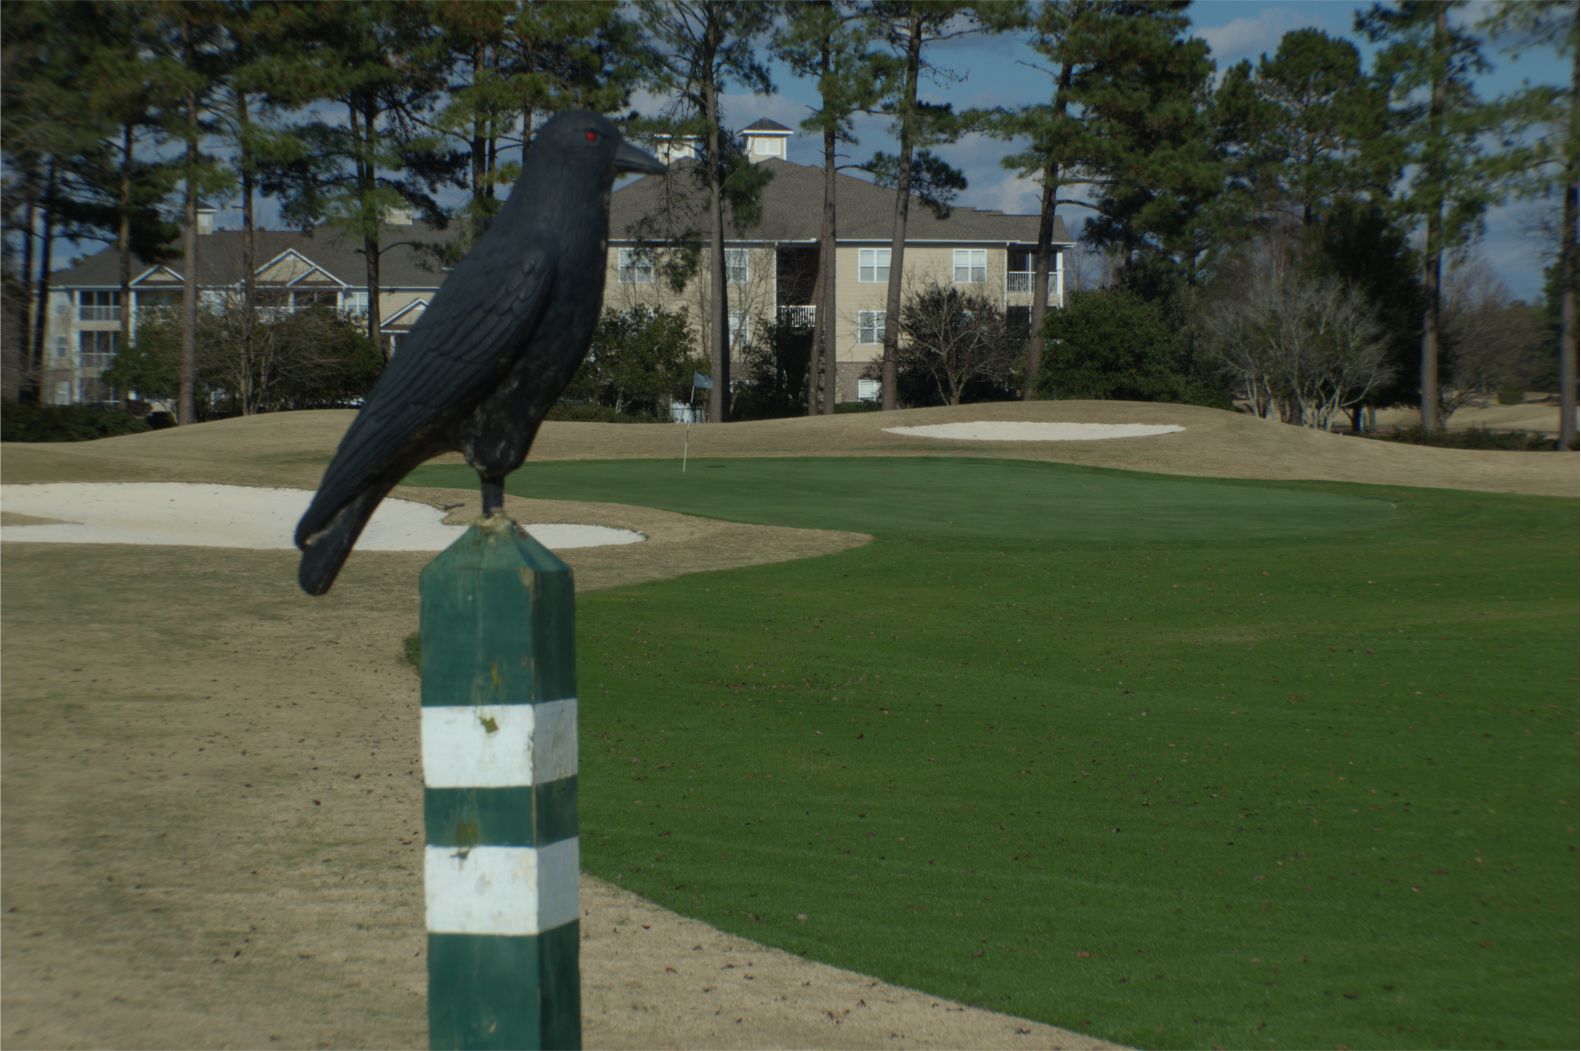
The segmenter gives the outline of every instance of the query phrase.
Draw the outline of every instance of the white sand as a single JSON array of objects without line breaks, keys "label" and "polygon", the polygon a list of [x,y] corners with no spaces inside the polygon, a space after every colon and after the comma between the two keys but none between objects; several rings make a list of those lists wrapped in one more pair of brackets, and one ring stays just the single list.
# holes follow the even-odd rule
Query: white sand
[{"label": "white sand", "polygon": [[983,441],[1074,441],[1153,436],[1183,431],[1185,427],[1174,425],[978,421],[918,426],[885,428],[887,432],[912,437]]},{"label": "white sand", "polygon": [[[53,483],[0,486],[0,510],[63,521],[59,524],[7,525],[0,529],[0,538],[8,542],[105,543],[274,549],[292,549],[292,534],[313,493],[307,490],[182,483]],[[438,551],[452,543],[466,527],[442,523],[446,512],[411,500],[384,499],[357,543],[359,550],[402,551]],[[634,531],[594,525],[554,523],[526,525],[527,530],[544,546],[559,550],[640,542],[646,538]]]}]

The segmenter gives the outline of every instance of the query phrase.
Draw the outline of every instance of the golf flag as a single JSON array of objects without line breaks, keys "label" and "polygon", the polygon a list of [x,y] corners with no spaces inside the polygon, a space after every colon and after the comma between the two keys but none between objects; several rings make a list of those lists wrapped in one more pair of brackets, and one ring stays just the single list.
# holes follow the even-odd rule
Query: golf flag
[{"label": "golf flag", "polygon": [[693,389],[698,389],[711,390],[713,386],[713,382],[711,377],[694,371]]}]

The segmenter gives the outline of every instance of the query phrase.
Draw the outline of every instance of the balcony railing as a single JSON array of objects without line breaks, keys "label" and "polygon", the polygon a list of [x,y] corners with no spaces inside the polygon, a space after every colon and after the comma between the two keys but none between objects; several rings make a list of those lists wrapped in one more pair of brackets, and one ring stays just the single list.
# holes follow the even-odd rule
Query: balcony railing
[{"label": "balcony railing", "polygon": [[808,305],[791,305],[779,307],[779,319],[781,324],[794,329],[812,329],[816,322],[816,307]]},{"label": "balcony railing", "polygon": [[[1011,294],[1020,293],[1032,293],[1035,272],[1024,272],[1012,271],[1007,273],[1006,291]],[[1055,295],[1057,290],[1056,272],[1052,271],[1049,274],[1049,295]]]}]

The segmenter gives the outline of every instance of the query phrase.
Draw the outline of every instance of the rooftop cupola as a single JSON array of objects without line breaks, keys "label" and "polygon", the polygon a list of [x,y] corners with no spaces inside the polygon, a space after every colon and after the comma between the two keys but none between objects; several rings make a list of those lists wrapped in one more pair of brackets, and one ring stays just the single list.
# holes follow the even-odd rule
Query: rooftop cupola
[{"label": "rooftop cupola", "polygon": [[756,163],[769,158],[787,159],[787,142],[794,133],[792,129],[767,118],[761,118],[742,130],[741,134],[746,152],[750,161]]}]

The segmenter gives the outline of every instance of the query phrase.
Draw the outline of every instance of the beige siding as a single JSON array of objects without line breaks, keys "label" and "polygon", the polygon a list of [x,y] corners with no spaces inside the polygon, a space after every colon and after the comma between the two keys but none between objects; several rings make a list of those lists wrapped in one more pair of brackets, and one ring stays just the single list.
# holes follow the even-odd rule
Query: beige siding
[{"label": "beige siding", "polygon": [[288,255],[277,260],[259,273],[256,279],[258,283],[287,283],[314,269],[312,265],[293,255]]},{"label": "beige siding", "polygon": [[[711,320],[707,294],[711,283],[705,257],[700,262],[700,268],[680,293],[673,290],[656,265],[653,283],[622,283],[618,263],[620,246],[611,246],[607,252],[603,309],[619,311],[640,308],[673,310],[685,309],[702,352],[708,345]],[[732,283],[727,291],[731,314],[747,314],[750,336],[758,336],[772,322],[777,305],[775,298],[776,252],[772,246],[747,246],[747,280],[740,284]]]},{"label": "beige siding", "polygon": [[[881,355],[881,345],[858,344],[858,311],[885,310],[888,290],[888,281],[864,282],[860,280],[860,248],[887,248],[883,245],[840,246],[837,253],[836,288],[838,317],[837,360],[864,363]],[[904,277],[902,283],[903,299],[931,283],[950,285],[954,283],[955,250],[976,248],[985,252],[986,281],[960,285],[963,289],[986,295],[1003,308],[1005,304],[1005,277],[1009,255],[1003,246],[983,245],[908,245],[903,254]]]},{"label": "beige siding", "polygon": [[[835,266],[836,294],[836,359],[852,377],[881,355],[881,344],[859,344],[859,312],[885,310],[888,281],[861,282],[859,264],[861,248],[887,248],[880,244],[839,246]],[[967,290],[986,295],[1000,307],[1031,304],[1030,294],[1007,294],[1009,253],[1003,244],[956,245],[912,244],[905,248],[903,294],[909,295],[930,283],[953,285],[956,249],[976,249],[985,252],[986,281],[961,284]],[[653,284],[621,283],[618,265],[619,245],[608,250],[604,302],[605,309],[622,310],[643,307],[673,310],[686,307],[702,349],[708,344],[707,271],[696,274],[681,293],[673,292],[656,271]],[[731,286],[731,313],[745,311],[752,316],[753,334],[763,331],[758,326],[771,322],[775,311],[775,248],[753,245],[749,251],[749,278],[745,286]]]},{"label": "beige siding", "polygon": [[[379,302],[381,324],[387,324],[404,309],[419,300],[433,301],[434,290],[414,290],[380,291]],[[421,316],[421,312],[414,312],[401,319],[402,327],[409,327]]]}]

